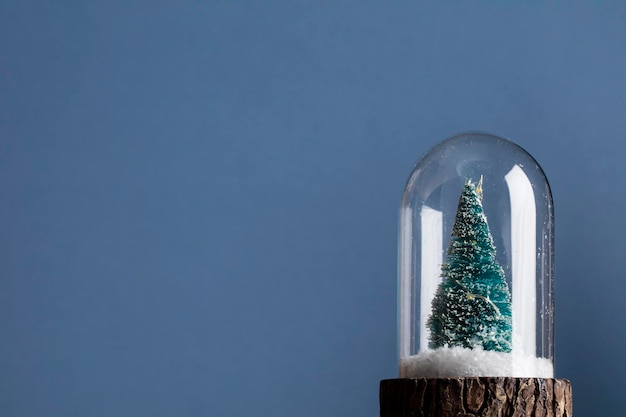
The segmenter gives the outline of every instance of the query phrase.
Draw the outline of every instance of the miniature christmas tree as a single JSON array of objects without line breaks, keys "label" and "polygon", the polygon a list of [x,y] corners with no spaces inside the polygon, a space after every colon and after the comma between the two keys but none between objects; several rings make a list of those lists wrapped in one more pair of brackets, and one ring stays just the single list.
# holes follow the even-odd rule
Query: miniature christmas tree
[{"label": "miniature christmas tree", "polygon": [[431,333],[429,346],[434,349],[444,347],[460,347],[472,349],[476,347],[491,351],[511,352],[511,298],[502,267],[498,263],[495,258],[496,251],[482,207],[482,178],[476,186],[469,179],[463,188],[458,207],[447,256],[447,261],[442,267],[443,280],[439,286],[432,302],[432,312],[427,323]]}]

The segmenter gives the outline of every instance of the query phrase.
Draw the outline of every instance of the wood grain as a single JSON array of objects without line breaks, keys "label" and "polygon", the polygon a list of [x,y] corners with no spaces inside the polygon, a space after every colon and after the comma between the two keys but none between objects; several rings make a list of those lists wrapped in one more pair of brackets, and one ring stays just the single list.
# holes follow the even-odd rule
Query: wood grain
[{"label": "wood grain", "polygon": [[380,384],[380,417],[572,417],[572,389],[569,381],[561,379],[486,377],[477,377],[473,378],[440,378],[394,379],[382,380]]}]

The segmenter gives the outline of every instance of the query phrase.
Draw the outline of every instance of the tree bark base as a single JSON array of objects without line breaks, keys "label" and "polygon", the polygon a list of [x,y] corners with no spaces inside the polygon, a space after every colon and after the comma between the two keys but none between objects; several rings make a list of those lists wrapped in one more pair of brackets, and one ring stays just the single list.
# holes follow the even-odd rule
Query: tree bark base
[{"label": "tree bark base", "polygon": [[562,379],[495,377],[466,377],[464,378],[407,378],[382,380],[380,384],[380,417],[572,417],[572,389],[570,381]]}]

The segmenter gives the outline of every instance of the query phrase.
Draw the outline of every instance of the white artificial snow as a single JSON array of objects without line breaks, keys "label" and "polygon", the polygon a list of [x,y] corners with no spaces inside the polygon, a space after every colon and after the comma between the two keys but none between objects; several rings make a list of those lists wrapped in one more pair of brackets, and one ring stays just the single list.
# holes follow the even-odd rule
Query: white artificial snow
[{"label": "white artificial snow", "polygon": [[426,350],[412,356],[401,358],[400,363],[400,376],[404,378],[430,378],[453,377],[483,376],[492,377],[502,376],[511,377],[523,377],[554,378],[553,363],[548,359],[517,355],[510,353],[487,351],[479,348],[469,349],[458,347],[451,348],[440,348],[433,350]]}]

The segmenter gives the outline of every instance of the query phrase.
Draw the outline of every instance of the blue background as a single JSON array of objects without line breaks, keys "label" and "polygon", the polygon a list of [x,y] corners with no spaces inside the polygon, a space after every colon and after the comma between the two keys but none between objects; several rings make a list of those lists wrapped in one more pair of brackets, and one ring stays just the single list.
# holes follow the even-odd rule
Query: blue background
[{"label": "blue background", "polygon": [[396,328],[396,259],[397,213],[404,181],[421,155],[439,141],[464,130],[481,130],[512,138],[537,158],[552,183],[556,215],[557,308],[556,375],[573,380],[576,417],[624,414],[623,376],[626,371],[624,255],[626,91],[626,5],[622,2],[483,2],[144,1],[2,1],[0,5],[0,415],[9,417],[202,416],[377,416],[379,379],[397,377]]}]

